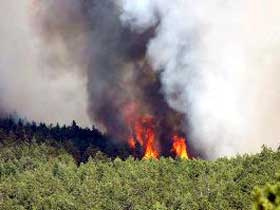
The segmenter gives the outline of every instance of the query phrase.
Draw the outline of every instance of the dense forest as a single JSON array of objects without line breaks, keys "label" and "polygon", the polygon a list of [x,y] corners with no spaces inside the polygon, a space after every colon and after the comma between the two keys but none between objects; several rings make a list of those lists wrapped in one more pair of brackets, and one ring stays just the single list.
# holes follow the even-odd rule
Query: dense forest
[{"label": "dense forest", "polygon": [[280,172],[280,151],[273,151],[265,147],[259,154],[237,156],[233,158],[221,158],[215,161],[209,161],[197,159],[187,160],[164,158],[157,160],[139,160],[129,156],[129,151],[126,144],[120,145],[115,143],[111,138],[107,137],[94,128],[90,129],[80,128],[74,121],[71,126],[49,125],[24,122],[20,120],[2,119],[0,123],[0,209],[6,210],[13,209],[63,209],[67,210],[76,209],[97,209],[157,210],[210,209],[253,209],[266,210],[279,209],[280,199],[280,185],[278,172]]},{"label": "dense forest", "polygon": [[42,143],[47,143],[52,146],[56,148],[62,148],[72,155],[77,162],[78,163],[87,161],[88,157],[94,156],[96,152],[100,151],[106,154],[110,157],[114,158],[118,156],[123,159],[127,158],[129,156],[130,152],[129,146],[125,142],[121,143],[116,141],[112,138],[103,134],[93,126],[92,128],[80,128],[74,120],[71,126],[62,125],[62,126],[58,124],[54,125],[53,124],[47,125],[44,123],[29,122],[21,119],[15,120],[13,116],[5,118],[0,119],[0,139],[6,139],[5,143],[12,144],[17,144],[21,142],[29,143],[33,142]]}]

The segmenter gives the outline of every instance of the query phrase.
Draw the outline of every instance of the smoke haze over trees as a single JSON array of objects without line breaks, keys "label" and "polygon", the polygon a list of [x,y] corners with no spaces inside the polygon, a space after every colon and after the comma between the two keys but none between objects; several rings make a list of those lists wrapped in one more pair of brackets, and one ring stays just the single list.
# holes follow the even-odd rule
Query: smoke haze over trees
[{"label": "smoke haze over trees", "polygon": [[[35,30],[32,15],[35,9],[31,3],[37,1],[19,1],[13,0],[11,1],[2,1],[0,9],[1,16],[0,27],[0,105],[5,111],[10,113],[16,112],[22,116],[34,121],[45,122],[50,122],[71,123],[73,119],[87,126],[89,122],[86,111],[86,102],[87,98],[86,94],[85,81],[72,72],[78,67],[69,63],[69,58],[66,62],[65,56],[51,55],[50,50],[50,46],[41,42],[41,38]],[[62,53],[66,49],[62,46],[57,48]]]},{"label": "smoke haze over trees", "polygon": [[142,31],[157,25],[155,36],[150,40],[146,54],[154,70],[161,72],[162,89],[170,106],[186,116],[188,136],[193,146],[209,158],[245,152],[253,152],[258,150],[262,144],[267,144],[275,148],[279,143],[280,110],[279,59],[280,29],[279,25],[280,17],[279,13],[280,3],[272,0],[265,1],[255,0],[220,1],[188,0],[183,1],[179,0],[170,1],[166,0],[121,0],[123,12],[121,18],[124,24],[136,31]]},{"label": "smoke haze over trees", "polygon": [[115,136],[119,140],[125,139],[131,129],[127,124],[127,118],[133,121],[140,115],[151,114],[157,119],[158,125],[161,129],[160,136],[166,136],[165,131],[179,131],[185,133],[192,147],[205,158],[212,158],[246,152],[257,152],[263,143],[276,148],[278,144],[280,122],[278,117],[280,104],[279,87],[279,14],[280,4],[270,0],[265,2],[249,0],[245,1],[238,0],[234,2],[216,0],[212,2],[199,1],[119,0],[48,0],[20,1],[12,0],[1,3],[0,34],[0,117],[4,113],[16,113],[31,120],[53,123],[70,123],[75,120],[84,126],[94,124],[103,131]]}]

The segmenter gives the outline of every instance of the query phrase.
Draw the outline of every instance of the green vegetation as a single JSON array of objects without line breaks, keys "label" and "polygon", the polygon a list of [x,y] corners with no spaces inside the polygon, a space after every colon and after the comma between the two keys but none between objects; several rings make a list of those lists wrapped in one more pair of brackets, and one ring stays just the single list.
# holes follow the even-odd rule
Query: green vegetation
[{"label": "green vegetation", "polygon": [[[162,158],[158,160],[136,160],[131,157],[121,159],[98,151],[111,151],[101,146],[107,143],[98,143],[99,139],[105,138],[100,133],[99,138],[89,139],[91,143],[87,144],[82,141],[80,145],[75,133],[79,132],[82,137],[84,132],[92,134],[93,130],[84,131],[76,126],[61,128],[48,126],[22,125],[14,124],[7,126],[8,121],[3,124],[6,129],[0,129],[0,210],[22,210],[26,209],[35,210],[51,209],[58,210],[62,209],[69,210],[107,209],[114,210],[180,210],[187,209],[191,210],[248,209],[268,210],[277,209],[280,199],[280,185],[277,181],[277,172],[280,172],[280,151],[273,151],[264,147],[260,154],[239,156],[230,159],[222,158],[215,161],[193,160],[176,160],[169,158]],[[63,135],[69,137],[60,141],[54,135]]]},{"label": "green vegetation", "polygon": [[[278,184],[271,185],[273,184],[268,184],[262,189],[259,188],[259,187],[254,190],[254,200],[255,198],[254,206],[254,210],[280,210],[280,182],[277,183]],[[278,179],[280,180],[280,176]]]},{"label": "green vegetation", "polygon": [[[118,158],[112,161],[100,153],[86,163],[78,166],[71,155],[62,149],[60,150],[50,146],[33,142],[10,146],[1,147],[0,152],[0,209],[102,209],[137,209],[141,210],[152,209],[252,209],[252,197],[251,192],[254,186],[261,186],[268,182],[276,180],[276,172],[280,170],[280,153],[265,149],[259,154],[251,156],[242,156],[232,159],[220,159],[216,161],[191,160],[187,161],[164,158],[160,160],[142,161],[131,158],[123,161]],[[279,186],[277,193],[279,199]]]},{"label": "green vegetation", "polygon": [[22,121],[20,118],[17,122],[11,118],[0,118],[0,144],[7,145],[16,145],[23,142],[28,143],[33,142],[42,143],[46,143],[58,149],[64,148],[69,154],[71,154],[77,163],[83,162],[87,161],[88,157],[93,156],[99,151],[104,153],[111,157],[115,158],[117,156],[126,159],[129,155],[130,151],[128,145],[124,143],[118,143],[111,138],[104,135],[95,128],[90,129],[88,128],[82,128],[77,125],[75,121],[73,121],[71,126],[61,126],[58,124],[54,126],[53,124],[48,125],[41,123],[38,124],[34,122],[31,123]]}]

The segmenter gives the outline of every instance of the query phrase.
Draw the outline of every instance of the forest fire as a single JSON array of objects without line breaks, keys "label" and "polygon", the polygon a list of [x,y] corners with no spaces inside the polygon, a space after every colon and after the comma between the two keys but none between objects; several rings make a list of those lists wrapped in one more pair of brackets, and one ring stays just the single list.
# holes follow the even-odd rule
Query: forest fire
[{"label": "forest fire", "polygon": [[131,136],[130,136],[128,141],[129,145],[132,150],[135,150],[137,146],[138,145],[143,148],[144,152],[143,160],[144,159],[148,159],[155,158],[155,159],[159,158],[159,152],[156,147],[157,140],[156,136],[155,127],[155,123],[153,117],[149,115],[145,115],[147,116],[140,117],[132,126],[131,124],[132,130]]},{"label": "forest fire", "polygon": [[[138,148],[143,151],[142,157],[144,160],[151,159],[158,159],[161,154],[162,145],[158,135],[156,124],[154,117],[150,115],[144,115],[146,116],[139,117],[136,121],[131,124],[131,133],[128,139],[128,144],[132,151],[136,151]],[[169,153],[182,159],[189,159],[188,155],[186,142],[185,138],[176,134],[172,136],[172,147]]]},{"label": "forest fire", "polygon": [[148,129],[146,132],[146,141],[145,150],[145,154],[143,158],[143,159],[147,159],[158,158],[159,156],[159,154],[155,147],[156,140],[155,135],[155,133],[153,129]]},{"label": "forest fire", "polygon": [[179,135],[174,135],[173,138],[172,152],[174,152],[177,158],[178,157],[182,159],[188,159],[187,147],[185,138],[181,137],[177,136]]}]

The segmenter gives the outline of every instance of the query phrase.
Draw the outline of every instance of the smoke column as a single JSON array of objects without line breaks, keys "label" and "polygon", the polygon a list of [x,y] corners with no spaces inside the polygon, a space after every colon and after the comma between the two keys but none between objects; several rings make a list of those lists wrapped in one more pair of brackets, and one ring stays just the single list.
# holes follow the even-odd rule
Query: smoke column
[{"label": "smoke column", "polygon": [[122,10],[121,19],[124,25],[129,27],[135,31],[141,32],[148,28],[156,26],[155,35],[149,42],[146,56],[155,71],[161,73],[162,90],[169,105],[176,110],[184,114],[186,121],[185,128],[189,135],[192,145],[207,158],[212,158],[246,152],[256,152],[263,144],[276,148],[280,141],[280,82],[279,60],[280,50],[280,13],[280,3],[272,0],[263,1],[259,0],[238,0],[234,1],[224,0],[205,1],[201,0],[194,1],[190,0],[123,0],[119,3]]},{"label": "smoke column", "polygon": [[280,100],[279,70],[280,36],[279,14],[280,4],[275,1],[248,0],[244,1],[216,0],[210,2],[185,0],[42,0],[19,1],[12,0],[1,4],[0,11],[0,116],[14,111],[31,120],[50,122],[70,123],[73,119],[86,126],[92,123],[119,140],[126,140],[131,128],[127,121],[134,121],[139,116],[152,115],[155,119],[155,126],[162,144],[170,144],[170,133],[179,131],[185,134],[196,154],[209,159],[240,153],[258,151],[263,144],[276,148],[279,144],[280,124],[279,112]]},{"label": "smoke column", "polygon": [[35,0],[18,3],[14,1],[3,3],[1,23],[1,56],[0,69],[1,73],[0,84],[0,98],[1,112],[6,113],[16,112],[30,120],[69,123],[74,119],[83,125],[90,125],[89,120],[103,130],[119,138],[129,131],[125,117],[136,111],[136,106],[138,112],[154,112],[154,104],[161,104],[161,112],[165,112],[169,109],[158,90],[160,85],[158,79],[151,70],[145,59],[145,55],[147,40],[153,35],[153,30],[148,30],[142,33],[134,33],[129,29],[123,27],[119,18],[120,11],[114,1],[110,0],[101,1],[97,0]]},{"label": "smoke column", "polygon": [[[71,65],[77,66],[77,70],[72,72],[87,80],[86,86],[88,99],[87,109],[90,120],[99,128],[112,135],[117,139],[127,141],[131,128],[128,121],[134,121],[138,116],[147,114],[155,116],[158,120],[158,124],[165,127],[166,129],[180,127],[180,123],[176,123],[181,117],[170,108],[165,101],[163,96],[160,92],[160,83],[159,78],[156,73],[151,70],[151,66],[147,62],[145,57],[147,42],[153,35],[154,31],[152,27],[139,33],[133,31],[128,28],[123,26],[120,19],[121,14],[118,5],[113,0],[88,0],[84,1],[70,0],[50,0],[46,1],[37,1],[35,5],[36,9],[34,15],[35,23],[35,28],[40,36],[40,40],[48,46],[48,52],[44,51],[44,56],[52,58],[64,58],[63,62],[67,61],[71,61]],[[54,60],[48,59],[52,65]],[[65,50],[61,52],[61,46]]]}]

